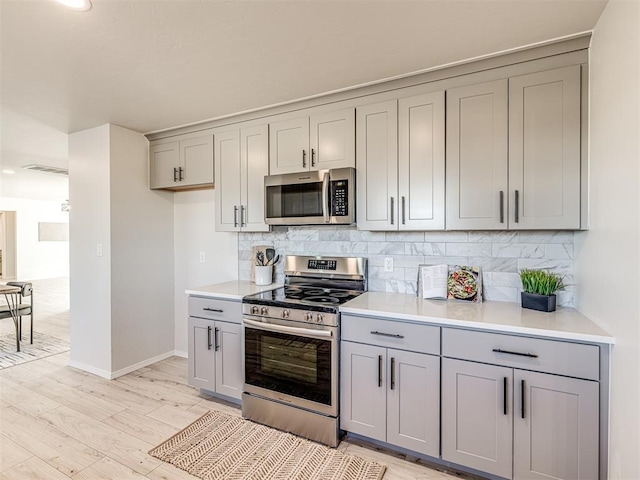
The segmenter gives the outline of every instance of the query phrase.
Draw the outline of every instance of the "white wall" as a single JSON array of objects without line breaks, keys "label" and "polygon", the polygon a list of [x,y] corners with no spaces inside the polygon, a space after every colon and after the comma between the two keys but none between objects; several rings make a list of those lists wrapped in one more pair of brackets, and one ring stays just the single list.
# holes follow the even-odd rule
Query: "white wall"
[{"label": "white wall", "polygon": [[590,230],[576,235],[576,305],[579,310],[599,324],[617,339],[612,353],[610,423],[610,452],[609,479],[640,479],[640,276],[640,198],[640,1],[610,0],[594,30],[590,55]]},{"label": "white wall", "polygon": [[69,276],[69,242],[63,241],[38,241],[38,222],[48,222],[69,223],[69,212],[61,212],[61,205],[66,196],[59,201],[43,200],[30,200],[22,198],[0,198],[0,210],[11,211],[16,211],[17,260],[17,280],[31,280]]},{"label": "white wall", "polygon": [[[109,124],[69,135],[69,166],[70,176],[69,189],[70,211],[70,329],[71,346],[70,364],[106,377],[111,370],[111,304],[110,193],[110,157]],[[96,246],[99,242],[103,247],[103,256],[96,256]]]},{"label": "white wall", "polygon": [[143,135],[115,125],[110,125],[110,148],[111,302],[112,371],[117,372],[156,357],[174,353],[174,312],[173,291],[174,287],[173,198],[170,192],[151,191],[148,187],[148,142]]},{"label": "white wall", "polygon": [[[214,189],[188,192],[175,192],[174,199],[175,279],[175,353],[185,356],[187,351],[187,319],[188,315],[186,289],[206,285],[238,279],[238,242],[236,233],[214,232]],[[200,252],[205,252],[205,263],[200,262]]]}]

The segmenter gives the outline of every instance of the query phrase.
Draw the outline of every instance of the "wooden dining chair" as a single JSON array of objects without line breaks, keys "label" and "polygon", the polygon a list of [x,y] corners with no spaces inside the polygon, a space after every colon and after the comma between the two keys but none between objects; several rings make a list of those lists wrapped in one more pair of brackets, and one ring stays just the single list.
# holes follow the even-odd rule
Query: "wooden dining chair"
[{"label": "wooden dining chair", "polygon": [[[17,281],[13,282],[7,282],[7,285],[18,287],[21,289],[21,298],[30,297],[30,303],[24,303],[21,301],[18,307],[18,335],[21,341],[22,339],[22,316],[30,316],[30,343],[33,344],[33,312],[34,308],[33,301],[33,290],[32,283],[28,282],[20,282]],[[7,318],[12,318],[8,305],[2,305],[0,308],[0,319]]]}]

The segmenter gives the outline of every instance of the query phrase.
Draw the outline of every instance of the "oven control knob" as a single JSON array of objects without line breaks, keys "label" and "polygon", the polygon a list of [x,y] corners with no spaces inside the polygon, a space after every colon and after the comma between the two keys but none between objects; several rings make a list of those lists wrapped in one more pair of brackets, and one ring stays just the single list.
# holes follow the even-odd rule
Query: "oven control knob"
[{"label": "oven control knob", "polygon": [[259,312],[259,307],[254,305],[254,306],[251,307],[251,313],[254,314],[258,314]]},{"label": "oven control knob", "polygon": [[323,315],[320,313],[318,313],[316,318],[316,322],[318,323],[322,323],[324,319]]},{"label": "oven control knob", "polygon": [[287,318],[289,317],[290,313],[291,312],[287,309],[284,309],[282,312],[282,317],[286,319]]},{"label": "oven control knob", "polygon": [[311,312],[307,312],[305,316],[305,320],[308,321],[312,321],[313,319],[313,313]]},{"label": "oven control knob", "polygon": [[268,313],[268,308],[266,306],[262,306],[260,309],[260,313],[263,315],[267,315]]}]

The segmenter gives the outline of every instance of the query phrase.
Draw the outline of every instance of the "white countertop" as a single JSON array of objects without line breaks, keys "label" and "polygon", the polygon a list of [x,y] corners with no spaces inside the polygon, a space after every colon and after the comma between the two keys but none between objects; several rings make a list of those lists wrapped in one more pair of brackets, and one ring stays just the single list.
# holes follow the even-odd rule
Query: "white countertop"
[{"label": "white countertop", "polygon": [[546,313],[522,308],[519,303],[487,301],[479,304],[441,300],[424,300],[412,295],[388,292],[367,292],[341,306],[340,311],[347,314],[374,316],[413,322],[422,322],[450,326],[471,328],[497,332],[532,335],[560,339],[609,344],[615,344],[615,338],[610,335],[575,309],[560,307],[554,312]]},{"label": "white countertop", "polygon": [[235,280],[216,284],[193,288],[185,290],[185,294],[206,297],[234,300],[240,300],[245,296],[271,290],[278,288],[283,285],[274,283],[267,285],[261,286],[249,281]]}]

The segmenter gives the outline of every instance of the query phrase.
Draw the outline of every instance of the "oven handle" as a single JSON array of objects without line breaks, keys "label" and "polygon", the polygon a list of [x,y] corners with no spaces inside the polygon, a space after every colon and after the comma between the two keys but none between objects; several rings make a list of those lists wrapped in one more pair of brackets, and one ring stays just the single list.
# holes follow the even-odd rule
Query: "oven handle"
[{"label": "oven handle", "polygon": [[[261,322],[258,322],[243,318],[243,322],[248,325],[256,327],[265,330],[277,332],[297,334],[306,336],[325,337],[332,337],[334,332],[327,330],[318,330],[302,328],[271,324],[265,324]],[[265,326],[268,325],[268,328]]]}]

